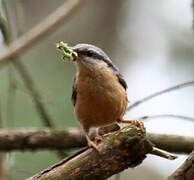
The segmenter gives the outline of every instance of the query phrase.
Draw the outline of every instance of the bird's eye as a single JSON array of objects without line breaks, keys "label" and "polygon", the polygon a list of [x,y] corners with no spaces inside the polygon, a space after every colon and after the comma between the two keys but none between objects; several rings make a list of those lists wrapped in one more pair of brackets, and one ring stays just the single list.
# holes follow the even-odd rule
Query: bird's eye
[{"label": "bird's eye", "polygon": [[93,52],[89,51],[87,53],[88,58],[89,56],[90,58],[93,54]]}]

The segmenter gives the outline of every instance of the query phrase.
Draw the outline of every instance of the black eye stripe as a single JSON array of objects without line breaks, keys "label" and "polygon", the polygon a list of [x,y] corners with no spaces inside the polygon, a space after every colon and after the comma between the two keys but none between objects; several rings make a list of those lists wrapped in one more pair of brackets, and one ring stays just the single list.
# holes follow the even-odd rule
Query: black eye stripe
[{"label": "black eye stripe", "polygon": [[95,52],[91,51],[93,50],[88,50],[89,49],[85,50],[79,50],[75,51],[78,53],[78,56],[84,56],[93,57],[91,58],[96,59],[104,61],[108,66],[110,68],[114,71],[113,72],[117,73],[115,74],[119,73],[119,71],[115,65],[113,64],[112,63],[112,62],[107,55],[105,55],[101,53],[102,54]]},{"label": "black eye stripe", "polygon": [[92,57],[94,53],[90,51],[87,51],[86,54],[87,56]]},{"label": "black eye stripe", "polygon": [[91,57],[95,59],[104,60],[102,61],[106,62],[110,67],[112,63],[111,63],[107,60],[106,59],[104,56],[97,53],[92,52],[91,50],[86,50],[88,51],[82,51],[78,52],[78,55],[81,56],[86,56]]},{"label": "black eye stripe", "polygon": [[95,54],[91,51],[80,51],[79,53],[78,51],[78,55],[79,55],[82,56],[80,55],[89,56],[90,57],[94,55]]}]

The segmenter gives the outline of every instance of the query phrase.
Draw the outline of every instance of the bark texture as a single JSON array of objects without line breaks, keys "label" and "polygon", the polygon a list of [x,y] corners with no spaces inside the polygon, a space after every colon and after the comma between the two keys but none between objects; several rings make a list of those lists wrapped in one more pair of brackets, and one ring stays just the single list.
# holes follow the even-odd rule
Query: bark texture
[{"label": "bark texture", "polygon": [[182,165],[167,179],[169,180],[194,180],[194,151],[193,151]]},{"label": "bark texture", "polygon": [[147,153],[152,152],[152,147],[151,143],[147,139],[145,133],[138,128],[133,126],[128,126],[106,138],[98,145],[98,152],[90,148],[82,152],[77,154],[74,156],[64,160],[50,168],[28,179],[29,180],[76,180],[101,180],[106,179],[114,174],[116,174],[130,167],[134,167],[140,164],[145,158]]}]

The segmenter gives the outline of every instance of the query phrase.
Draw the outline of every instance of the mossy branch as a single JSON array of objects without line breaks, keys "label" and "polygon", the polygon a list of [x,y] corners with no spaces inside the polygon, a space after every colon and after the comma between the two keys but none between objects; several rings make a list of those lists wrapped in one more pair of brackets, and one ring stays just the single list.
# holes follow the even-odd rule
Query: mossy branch
[{"label": "mossy branch", "polygon": [[146,154],[151,153],[153,149],[152,145],[146,136],[145,132],[138,128],[133,126],[128,126],[124,128],[107,137],[101,142],[97,146],[99,153],[90,148],[82,151],[60,162],[52,167],[47,169],[32,177],[27,180],[72,180],[76,179],[77,180],[81,179],[88,180],[106,179],[111,176],[131,167],[135,167],[141,163],[146,158]]}]

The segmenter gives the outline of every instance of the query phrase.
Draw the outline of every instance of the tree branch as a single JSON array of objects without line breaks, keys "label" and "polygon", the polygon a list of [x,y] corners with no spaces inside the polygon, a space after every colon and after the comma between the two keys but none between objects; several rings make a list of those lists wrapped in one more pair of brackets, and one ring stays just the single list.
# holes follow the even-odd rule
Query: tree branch
[{"label": "tree branch", "polygon": [[64,130],[59,130],[43,128],[44,129],[31,129],[9,130],[1,129],[0,132],[0,151],[22,150],[32,150],[45,149],[56,150],[72,148],[77,147],[77,148],[82,147],[87,145],[87,143],[84,135],[79,129],[75,128],[71,128]]},{"label": "tree branch", "polygon": [[[0,129],[0,151],[26,150],[37,150],[41,149],[58,150],[63,150],[71,148],[78,148],[82,147],[87,146],[87,142],[84,134],[80,129],[76,128],[71,128],[60,130],[44,128],[40,129],[22,129],[12,130]],[[147,133],[148,139],[157,147],[166,150],[170,152],[183,153],[190,153],[194,147],[194,138],[190,137],[179,136],[171,135],[156,134],[152,133]]]},{"label": "tree branch", "polygon": [[185,116],[181,115],[171,114],[160,114],[158,115],[148,115],[140,117],[137,119],[144,120],[142,121],[149,119],[164,118],[173,118],[180,119],[193,122],[194,120],[194,118],[192,117]]},{"label": "tree branch", "polygon": [[168,180],[193,180],[194,178],[194,151],[193,151],[182,165],[169,177],[168,176]]},{"label": "tree branch", "polygon": [[63,22],[71,16],[81,5],[84,0],[69,0],[65,3],[49,16],[42,22],[38,25],[12,43],[6,48],[2,50],[1,49],[0,59],[0,63],[6,62],[17,55],[22,52],[38,40],[44,36],[45,36],[59,24]]},{"label": "tree branch", "polygon": [[128,126],[119,131],[118,131],[112,135],[105,138],[98,146],[98,154],[95,150],[89,149],[65,160],[42,172],[28,179],[31,180],[71,180],[78,179],[91,180],[106,179],[111,176],[120,172],[127,168],[136,166],[142,163],[146,156],[146,154],[152,151],[152,146],[147,139],[144,132],[143,133],[140,129],[133,126]]},{"label": "tree branch", "polygon": [[190,137],[174,135],[161,134],[147,133],[147,136],[150,141],[157,147],[161,149],[163,149],[170,152],[179,153],[189,154],[194,148],[194,137]]},{"label": "tree branch", "polygon": [[183,88],[188,86],[192,86],[194,85],[194,81],[193,80],[191,81],[186,82],[173,86],[168,88],[152,94],[131,104],[127,109],[127,111],[128,111],[137,106],[153,98],[166,93],[169,92]]}]

